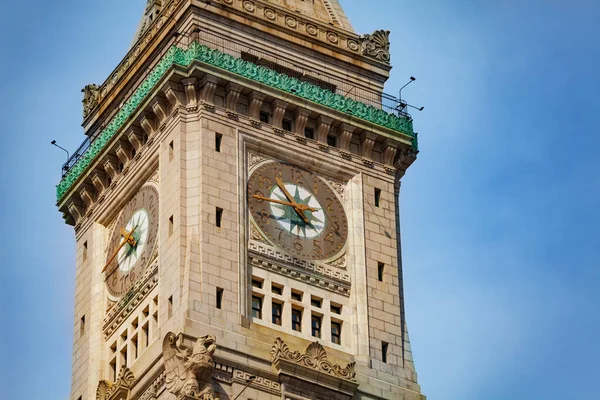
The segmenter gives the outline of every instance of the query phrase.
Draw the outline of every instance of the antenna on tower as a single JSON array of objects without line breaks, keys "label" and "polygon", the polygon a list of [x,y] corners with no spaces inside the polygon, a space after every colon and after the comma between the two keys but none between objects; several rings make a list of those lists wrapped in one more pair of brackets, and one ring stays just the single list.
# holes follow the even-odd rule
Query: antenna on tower
[{"label": "antenna on tower", "polygon": [[408,114],[407,110],[409,107],[415,109],[419,111],[423,111],[425,107],[417,107],[406,102],[402,97],[402,90],[408,86],[410,84],[416,80],[416,78],[412,76],[411,76],[408,82],[403,86],[399,89],[399,96],[398,103],[396,107],[396,110],[402,115],[411,118],[410,114]]}]

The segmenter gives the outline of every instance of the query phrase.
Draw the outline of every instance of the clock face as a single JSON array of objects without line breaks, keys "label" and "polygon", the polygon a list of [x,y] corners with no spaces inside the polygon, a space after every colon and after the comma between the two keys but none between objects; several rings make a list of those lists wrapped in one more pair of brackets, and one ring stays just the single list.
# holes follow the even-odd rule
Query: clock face
[{"label": "clock face", "polygon": [[107,287],[110,294],[119,298],[128,292],[143,274],[151,258],[157,237],[158,229],[158,192],[154,186],[146,185],[126,204],[117,221],[114,230],[111,235],[107,254],[106,277]]},{"label": "clock face", "polygon": [[286,164],[272,162],[264,165],[255,170],[250,177],[248,185],[248,200],[250,212],[254,220],[263,233],[275,244],[299,258],[317,260],[328,259],[340,252],[346,243],[348,226],[346,215],[343,206],[329,186],[319,177],[305,170]]}]

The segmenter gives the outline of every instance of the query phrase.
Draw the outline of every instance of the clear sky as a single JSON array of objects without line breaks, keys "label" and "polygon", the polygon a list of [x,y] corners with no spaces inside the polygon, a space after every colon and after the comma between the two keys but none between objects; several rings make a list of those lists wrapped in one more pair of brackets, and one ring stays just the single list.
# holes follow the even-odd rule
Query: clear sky
[{"label": "clear sky", "polygon": [[[418,80],[403,92],[409,101],[426,109],[414,115],[422,152],[403,180],[401,206],[407,317],[420,384],[430,399],[473,400],[599,398],[600,263],[599,258],[600,150],[599,113],[600,6],[592,0],[521,0],[469,1],[341,0],[357,32],[370,33],[376,29],[391,29],[393,69],[386,91],[393,93],[413,74]],[[68,399],[71,375],[74,284],[74,233],[55,208],[55,187],[65,155],[48,144],[53,138],[72,151],[82,142],[80,90],[85,84],[103,81],[126,53],[146,0],[106,0],[0,1],[0,188],[0,359],[0,399]]]}]

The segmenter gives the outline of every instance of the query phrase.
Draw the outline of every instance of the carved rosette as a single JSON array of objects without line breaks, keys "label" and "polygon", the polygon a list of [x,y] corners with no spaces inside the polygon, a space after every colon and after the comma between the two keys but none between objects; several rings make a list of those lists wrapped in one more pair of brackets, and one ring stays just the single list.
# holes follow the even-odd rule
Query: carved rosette
[{"label": "carved rosette", "polygon": [[163,342],[163,354],[166,376],[165,382],[168,391],[176,396],[177,400],[182,400],[190,397],[200,400],[215,400],[212,382],[212,375],[215,364],[213,359],[213,355],[216,349],[216,340],[214,336],[209,335],[198,338],[197,341],[193,347],[188,347],[183,344],[183,334],[176,335],[170,332],[166,336]]},{"label": "carved rosette", "polygon": [[379,30],[370,35],[368,34],[363,35],[362,40],[362,54],[369,57],[388,63],[390,62],[390,44],[389,37],[390,31]]},{"label": "carved rosette", "polygon": [[278,337],[275,342],[271,350],[271,360],[276,365],[278,361],[283,360],[302,366],[332,375],[336,377],[352,381],[356,381],[355,362],[349,363],[346,367],[342,367],[338,364],[334,364],[327,360],[327,355],[325,350],[322,345],[317,342],[311,343],[302,354],[298,351],[291,351],[282,339]]},{"label": "carved rosette", "polygon": [[96,400],[113,400],[127,398],[128,394],[135,382],[135,377],[131,371],[127,368],[123,367],[120,372],[117,379],[114,383],[104,380],[100,381],[97,387],[96,396]]}]

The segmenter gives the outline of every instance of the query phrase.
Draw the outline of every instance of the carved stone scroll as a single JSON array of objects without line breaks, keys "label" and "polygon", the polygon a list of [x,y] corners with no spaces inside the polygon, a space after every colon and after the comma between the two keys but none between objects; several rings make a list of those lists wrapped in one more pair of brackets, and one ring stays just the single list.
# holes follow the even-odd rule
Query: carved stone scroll
[{"label": "carved stone scroll", "polygon": [[123,367],[120,372],[117,379],[114,383],[104,380],[100,381],[97,387],[96,396],[96,400],[114,400],[127,399],[129,393],[135,382],[135,377],[131,371],[127,368]]},{"label": "carved stone scroll", "polygon": [[390,31],[378,30],[371,35],[367,34],[363,35],[362,40],[362,54],[369,57],[388,63],[390,62],[390,44],[389,37]]},{"label": "carved stone scroll", "polygon": [[275,342],[271,350],[271,360],[276,367],[279,361],[284,360],[302,366],[323,372],[346,380],[355,381],[356,372],[355,371],[355,363],[353,362],[342,368],[339,364],[333,364],[327,360],[327,355],[325,349],[318,342],[314,342],[309,345],[303,353],[296,351],[291,351],[282,339],[278,337]]}]

